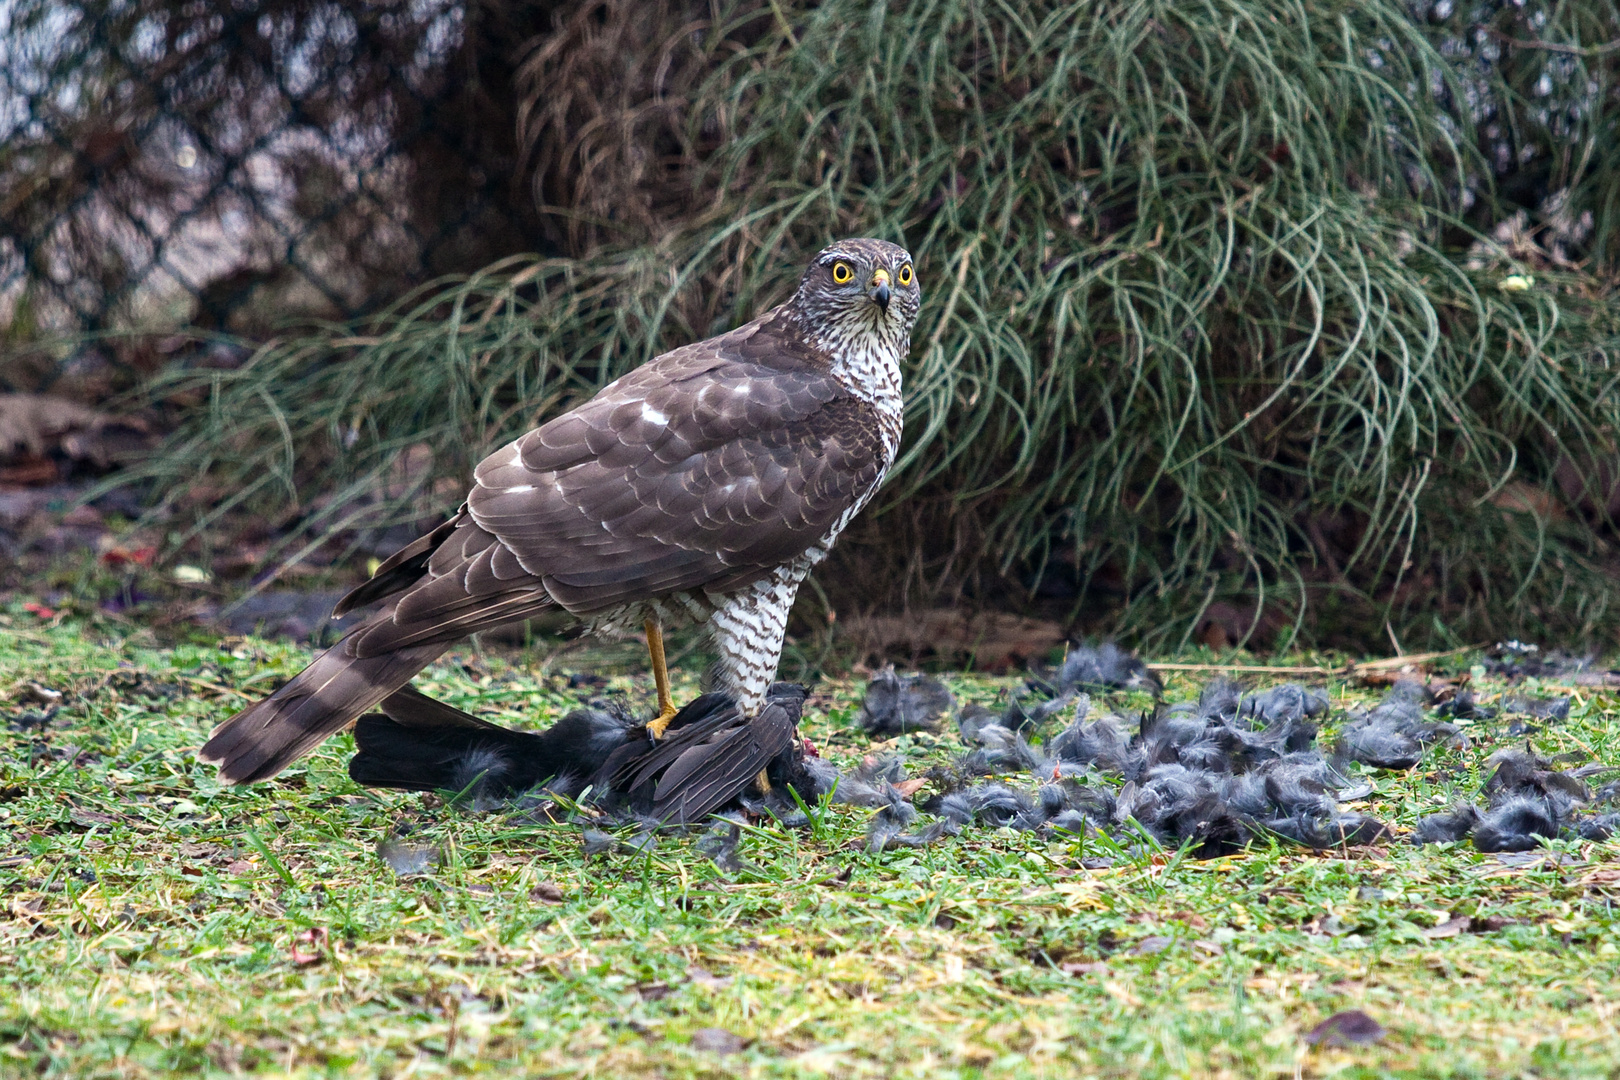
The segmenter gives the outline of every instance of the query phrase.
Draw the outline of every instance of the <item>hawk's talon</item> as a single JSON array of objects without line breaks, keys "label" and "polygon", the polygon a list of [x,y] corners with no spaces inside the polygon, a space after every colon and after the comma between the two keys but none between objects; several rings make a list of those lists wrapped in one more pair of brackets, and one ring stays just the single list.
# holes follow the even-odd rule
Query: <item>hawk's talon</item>
[{"label": "hawk's talon", "polygon": [[678,710],[670,703],[665,703],[658,716],[646,723],[646,728],[651,741],[656,741],[662,737]]}]

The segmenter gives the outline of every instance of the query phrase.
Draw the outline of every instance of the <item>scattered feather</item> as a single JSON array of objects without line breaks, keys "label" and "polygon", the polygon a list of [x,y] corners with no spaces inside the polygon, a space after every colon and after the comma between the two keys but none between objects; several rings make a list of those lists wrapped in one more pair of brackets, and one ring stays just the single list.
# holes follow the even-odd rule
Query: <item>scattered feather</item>
[{"label": "scattered feather", "polygon": [[1436,711],[1441,714],[1464,720],[1485,720],[1494,718],[1498,713],[1498,709],[1480,704],[1471,689],[1464,687],[1457,690],[1450,700],[1439,705]]},{"label": "scattered feather", "polygon": [[1343,729],[1341,736],[1344,749],[1350,759],[1379,768],[1401,770],[1412,768],[1421,760],[1428,746],[1445,740],[1460,748],[1467,746],[1467,739],[1454,723],[1427,720],[1424,713],[1429,691],[1421,684],[1407,680],[1395,684],[1383,702],[1364,712],[1354,713]]},{"label": "scattered feather", "polygon": [[1154,955],[1170,949],[1175,943],[1173,938],[1159,935],[1144,938],[1139,941],[1128,951],[1128,955],[1135,956],[1141,956]]},{"label": "scattered feather", "polygon": [[1552,808],[1544,799],[1531,796],[1511,796],[1484,814],[1473,833],[1474,846],[1482,852],[1520,852],[1540,846],[1544,839],[1555,838],[1559,832],[1559,821]]},{"label": "scattered feather", "polygon": [[1545,722],[1562,722],[1568,720],[1571,703],[1567,696],[1548,699],[1533,698],[1526,695],[1516,694],[1503,697],[1501,704],[1502,711],[1511,714],[1523,714]]},{"label": "scattered feather", "polygon": [[1002,714],[978,704],[969,704],[962,709],[957,720],[959,736],[964,743],[969,745],[1002,746],[1011,743],[1012,733],[1002,723]]},{"label": "scattered feather", "polygon": [[1026,685],[1024,692],[1012,694],[1001,721],[1001,726],[1015,735],[1030,734],[1042,727],[1046,721],[1065,712],[1078,702],[1081,696],[1072,688],[1060,691],[1056,696],[1041,698],[1036,696],[1051,689],[1038,682],[1033,682]]},{"label": "scattered feather", "polygon": [[1462,803],[1453,806],[1450,810],[1426,816],[1417,822],[1412,837],[1413,842],[1420,844],[1450,842],[1459,842],[1468,838],[1479,823],[1480,813],[1472,804]]},{"label": "scattered feather", "polygon": [[934,731],[939,719],[954,707],[955,699],[948,687],[940,679],[918,674],[902,678],[895,674],[890,664],[870,680],[857,721],[870,736],[886,737],[916,731]]},{"label": "scattered feather", "polygon": [[1483,663],[1487,673],[1514,680],[1526,678],[1563,678],[1582,673],[1595,666],[1592,656],[1575,656],[1559,650],[1542,650],[1538,645],[1511,640],[1497,645]]},{"label": "scattered feather", "polygon": [[440,851],[436,846],[411,844],[397,839],[385,839],[378,842],[375,849],[377,855],[394,870],[397,876],[404,876],[430,873],[441,861]]},{"label": "scattered feather", "polygon": [[695,845],[698,851],[706,856],[723,872],[734,873],[742,868],[737,854],[743,836],[739,821],[721,817]]},{"label": "scattered feather", "polygon": [[1121,689],[1144,690],[1156,695],[1162,692],[1162,684],[1142,660],[1112,643],[1106,643],[1096,648],[1078,646],[1070,650],[1057,674],[1057,684],[1060,690],[1081,689]]}]

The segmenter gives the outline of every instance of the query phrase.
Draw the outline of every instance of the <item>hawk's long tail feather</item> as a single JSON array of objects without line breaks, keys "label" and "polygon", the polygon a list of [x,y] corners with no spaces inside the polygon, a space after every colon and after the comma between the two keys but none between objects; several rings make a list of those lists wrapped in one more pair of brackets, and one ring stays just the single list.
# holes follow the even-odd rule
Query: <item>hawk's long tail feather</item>
[{"label": "hawk's long tail feather", "polygon": [[235,783],[251,783],[271,778],[330,736],[393,694],[449,647],[450,641],[436,641],[364,657],[353,654],[362,626],[324,653],[285,686],[218,725],[199,753],[201,760],[219,765],[221,779]]},{"label": "hawk's long tail feather", "polygon": [[636,725],[630,720],[588,708],[575,709],[540,734],[514,731],[491,724],[406,687],[380,703],[384,715],[362,715],[355,728],[358,752],[348,767],[352,779],[361,785],[409,790],[467,792],[476,797],[502,798],[521,793],[549,781],[554,788],[572,793],[582,786],[627,739]]}]

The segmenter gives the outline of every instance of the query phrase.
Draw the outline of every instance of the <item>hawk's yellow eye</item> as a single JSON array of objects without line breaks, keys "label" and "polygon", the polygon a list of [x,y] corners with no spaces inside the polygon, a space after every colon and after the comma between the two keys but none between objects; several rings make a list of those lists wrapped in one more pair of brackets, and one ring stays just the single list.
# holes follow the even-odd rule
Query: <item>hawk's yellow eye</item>
[{"label": "hawk's yellow eye", "polygon": [[840,284],[845,284],[852,280],[854,273],[852,267],[846,262],[839,261],[835,263],[832,269],[832,278],[835,283]]},{"label": "hawk's yellow eye", "polygon": [[898,272],[896,281],[903,287],[908,286],[912,283],[913,277],[913,269],[911,264],[907,263],[902,266]]}]

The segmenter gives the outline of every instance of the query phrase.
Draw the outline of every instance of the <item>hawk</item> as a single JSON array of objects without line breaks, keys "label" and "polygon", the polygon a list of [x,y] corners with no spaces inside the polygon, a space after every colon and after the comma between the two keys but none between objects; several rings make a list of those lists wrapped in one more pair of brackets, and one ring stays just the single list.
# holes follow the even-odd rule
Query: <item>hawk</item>
[{"label": "hawk", "polygon": [[646,730],[658,740],[673,717],[662,632],[681,625],[708,624],[719,656],[715,682],[747,714],[760,710],[779,661],[788,614],[801,583],[873,495],[896,458],[902,431],[901,368],[921,299],[913,261],[902,247],[876,239],[848,239],[830,245],[811,261],[791,299],[730,332],[664,353],[605,387],[595,397],[492,453],[475,468],[473,489],[456,516],[396,553],[336,606],[334,616],[391,597],[391,604],[354,629],[279,690],[221,723],[200,752],[230,782],[266,780],[405,686],[414,675],[465,636],[562,607],[599,634],[645,630],[660,710]]}]

